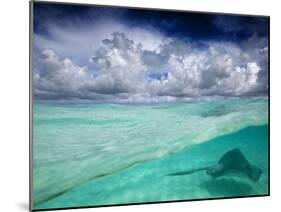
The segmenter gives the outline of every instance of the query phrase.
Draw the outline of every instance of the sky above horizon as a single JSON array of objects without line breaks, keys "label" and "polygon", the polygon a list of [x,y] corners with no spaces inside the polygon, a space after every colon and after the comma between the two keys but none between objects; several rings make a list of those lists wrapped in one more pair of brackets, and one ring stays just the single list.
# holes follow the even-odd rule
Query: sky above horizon
[{"label": "sky above horizon", "polygon": [[34,3],[33,31],[33,91],[35,101],[50,102],[102,102],[125,103],[148,103],[184,101],[191,101],[195,99],[206,99],[232,97],[257,96],[268,96],[268,18],[255,16],[239,16],[220,14],[214,14],[152,10],[147,10],[111,7],[69,5],[46,3]]}]

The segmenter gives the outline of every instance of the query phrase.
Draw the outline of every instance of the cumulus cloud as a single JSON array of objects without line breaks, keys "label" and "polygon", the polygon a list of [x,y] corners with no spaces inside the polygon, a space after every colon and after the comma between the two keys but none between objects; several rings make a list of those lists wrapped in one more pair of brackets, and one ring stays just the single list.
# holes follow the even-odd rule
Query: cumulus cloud
[{"label": "cumulus cloud", "polygon": [[49,49],[44,49],[41,53],[39,62],[34,65],[34,90],[35,96],[41,97],[52,98],[64,98],[68,96],[77,96],[80,90],[84,83],[88,81],[90,77],[89,73],[86,67],[80,67],[67,58],[60,58],[53,50]]},{"label": "cumulus cloud", "polygon": [[[105,102],[130,102],[189,101],[193,98],[198,98],[214,96],[245,96],[266,95],[268,89],[267,50],[267,38],[253,36],[240,45],[229,42],[207,41],[203,45],[196,42],[187,42],[177,38],[166,37],[162,35],[157,39],[158,34],[153,35],[143,43],[140,39],[135,40],[123,32],[117,31],[103,39],[96,49],[92,51],[92,56],[88,59],[95,69],[94,71],[86,66],[82,67],[70,59],[58,54],[54,49],[43,49],[37,58],[34,67],[34,88],[35,98],[39,100],[63,100]],[[157,45],[153,44],[154,39]],[[150,43],[149,48],[146,43]]]}]

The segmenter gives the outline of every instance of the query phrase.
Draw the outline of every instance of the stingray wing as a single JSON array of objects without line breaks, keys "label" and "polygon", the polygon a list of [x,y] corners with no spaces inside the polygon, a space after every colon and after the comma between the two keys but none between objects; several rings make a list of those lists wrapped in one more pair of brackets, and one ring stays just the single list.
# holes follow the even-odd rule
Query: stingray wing
[{"label": "stingray wing", "polygon": [[222,156],[218,162],[218,163],[225,164],[249,164],[248,160],[245,157],[239,148],[235,148],[227,152]]}]

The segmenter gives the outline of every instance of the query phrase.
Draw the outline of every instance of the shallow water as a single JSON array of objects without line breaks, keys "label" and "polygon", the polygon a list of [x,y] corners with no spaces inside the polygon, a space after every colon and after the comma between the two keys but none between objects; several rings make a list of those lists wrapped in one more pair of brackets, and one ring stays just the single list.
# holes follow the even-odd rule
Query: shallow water
[{"label": "shallow water", "polygon": [[[220,197],[233,196],[260,195],[268,193],[268,162],[268,103],[266,99],[235,99],[218,102],[187,103],[148,105],[53,105],[34,104],[34,196],[35,208],[51,208],[133,203]],[[166,176],[167,174],[212,165],[227,151],[238,146],[249,161],[263,169],[263,173],[258,182],[253,182],[245,177],[237,176],[227,176],[213,179],[202,171],[190,175],[178,176]]]}]

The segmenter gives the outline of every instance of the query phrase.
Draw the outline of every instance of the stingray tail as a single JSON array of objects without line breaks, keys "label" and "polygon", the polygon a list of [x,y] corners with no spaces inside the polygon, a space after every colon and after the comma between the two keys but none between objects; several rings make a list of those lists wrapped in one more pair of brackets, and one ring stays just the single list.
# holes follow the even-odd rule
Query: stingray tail
[{"label": "stingray tail", "polygon": [[202,168],[193,169],[181,172],[172,173],[165,175],[167,176],[171,176],[186,175],[193,174],[194,172],[206,170],[206,169],[210,167],[204,167]]}]

